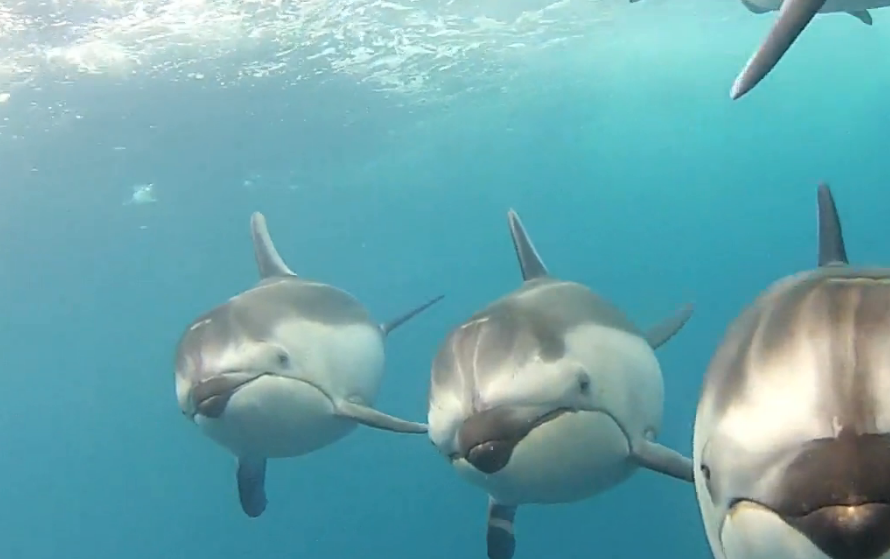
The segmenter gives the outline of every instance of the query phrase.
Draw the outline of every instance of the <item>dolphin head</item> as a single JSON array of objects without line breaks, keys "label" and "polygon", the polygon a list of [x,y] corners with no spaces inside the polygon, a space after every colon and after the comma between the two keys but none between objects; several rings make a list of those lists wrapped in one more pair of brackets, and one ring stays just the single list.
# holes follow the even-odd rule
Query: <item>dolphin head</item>
[{"label": "dolphin head", "polygon": [[709,543],[717,559],[890,559],[890,352],[886,350],[890,332],[890,270],[849,267],[834,202],[826,185],[819,189],[819,268],[780,280],[759,297],[731,326],[710,363],[696,416],[693,447],[696,491]]},{"label": "dolphin head", "polygon": [[[545,502],[575,500],[609,485],[628,473],[625,460],[631,448],[627,430],[621,421],[626,414],[613,410],[615,402],[634,400],[624,392],[625,379],[616,381],[611,364],[639,360],[631,369],[658,370],[653,352],[624,315],[581,285],[551,277],[515,211],[508,211],[508,223],[523,282],[521,286],[480,311],[447,336],[433,361],[429,399],[429,436],[439,452],[449,458],[461,474],[506,499]],[[660,417],[661,399],[652,403],[652,415]]]},{"label": "dolphin head", "polygon": [[176,354],[176,389],[178,402],[183,413],[193,420],[198,416],[215,419],[223,415],[230,400],[235,393],[245,389],[262,377],[269,376],[295,378],[290,355],[287,349],[276,343],[253,338],[239,329],[233,329],[231,320],[227,320],[230,309],[225,304],[195,321],[187,330],[179,342]]},{"label": "dolphin head", "polygon": [[524,316],[516,310],[495,306],[451,332],[433,362],[430,414],[430,435],[437,448],[452,460],[464,460],[483,473],[492,474],[507,466],[516,448],[536,429],[562,416],[591,407],[592,379],[583,367],[564,356],[564,341],[557,335],[534,325],[534,317]]}]

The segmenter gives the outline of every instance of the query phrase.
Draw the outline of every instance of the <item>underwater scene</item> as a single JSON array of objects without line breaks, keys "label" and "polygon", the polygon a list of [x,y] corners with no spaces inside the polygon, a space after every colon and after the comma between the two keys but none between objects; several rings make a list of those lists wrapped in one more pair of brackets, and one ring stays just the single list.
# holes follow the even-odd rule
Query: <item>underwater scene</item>
[{"label": "underwater scene", "polygon": [[890,120],[890,0],[4,0],[0,2],[0,309],[0,502],[0,559],[353,559],[362,558],[485,559],[890,559],[890,276],[887,234]]}]

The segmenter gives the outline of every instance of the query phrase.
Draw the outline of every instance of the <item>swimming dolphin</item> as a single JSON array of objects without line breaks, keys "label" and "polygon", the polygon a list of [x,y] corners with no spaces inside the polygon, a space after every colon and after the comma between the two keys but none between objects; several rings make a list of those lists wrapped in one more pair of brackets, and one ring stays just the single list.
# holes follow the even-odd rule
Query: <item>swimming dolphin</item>
[{"label": "swimming dolphin", "polygon": [[821,185],[818,190],[818,268],[784,278],[769,287],[731,324],[706,373],[694,427],[695,487],[709,543],[716,559],[890,559],[890,273],[888,268],[850,266],[848,260],[840,222],[829,186]]},{"label": "swimming dolphin", "polygon": [[560,280],[549,274],[514,210],[507,215],[524,282],[518,289],[491,303],[448,334],[434,359],[431,372],[428,419],[430,440],[464,478],[489,493],[487,544],[490,559],[509,559],[515,551],[513,520],[519,504],[576,502],[613,487],[641,466],[691,483],[692,460],[653,441],[661,427],[664,392],[662,374],[653,350],[672,338],[692,315],[690,306],[647,333],[640,332],[620,310],[579,283]]},{"label": "swimming dolphin", "polygon": [[744,6],[750,11],[758,14],[773,11],[779,11],[776,22],[760,47],[749,60],[733,84],[730,95],[733,100],[738,99],[751,90],[773,69],[817,13],[843,12],[852,15],[867,25],[872,25],[873,21],[868,10],[890,6],[890,0],[741,0]]},{"label": "swimming dolphin", "polygon": [[346,436],[360,424],[384,430],[403,433],[427,433],[427,424],[406,421],[383,413],[372,408],[382,380],[384,365],[384,340],[387,334],[442,298],[436,298],[382,326],[372,321],[367,310],[352,295],[329,285],[297,277],[281,259],[269,235],[263,214],[253,213],[251,220],[252,238],[260,283],[193,321],[180,340],[176,352],[176,393],[181,411],[198,425],[204,434],[237,456],[237,485],[242,509],[250,518],[262,515],[267,503],[264,486],[267,459],[299,456],[321,449]]}]

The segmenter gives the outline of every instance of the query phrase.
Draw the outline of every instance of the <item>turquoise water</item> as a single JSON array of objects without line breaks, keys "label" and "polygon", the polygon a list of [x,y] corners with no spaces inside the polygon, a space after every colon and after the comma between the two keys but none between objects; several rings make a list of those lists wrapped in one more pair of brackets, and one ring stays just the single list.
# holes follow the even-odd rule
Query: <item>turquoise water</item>
[{"label": "turquoise water", "polygon": [[[424,437],[395,436],[362,428],[329,449],[304,458],[270,463],[268,511],[258,520],[247,519],[237,505],[231,457],[184,420],[176,406],[172,362],[175,343],[190,320],[257,281],[247,227],[251,211],[264,211],[281,254],[297,273],[347,289],[383,321],[437,293],[446,300],[392,335],[378,409],[424,422],[430,361],[445,332],[521,281],[506,226],[506,210],[517,209],[552,273],[592,286],[645,327],[692,300],[697,312],[679,336],[659,351],[667,392],[661,442],[688,454],[701,377],[726,325],[769,281],[815,264],[815,187],[829,180],[842,215],[851,259],[864,263],[884,260],[884,196],[890,15],[876,10],[871,29],[849,16],[819,16],[772,75],[741,101],[728,100],[731,82],[772,21],[731,2],[645,0],[637,4],[603,1],[547,4],[410,3],[401,11],[362,1],[326,8],[200,2],[8,4],[0,13],[3,88],[10,96],[0,107],[0,157],[4,198],[0,208],[0,296],[3,373],[0,377],[0,526],[0,556],[10,559],[208,557],[229,558],[484,557],[485,495],[457,477]],[[692,487],[641,471],[625,484],[595,499],[572,505],[522,507],[517,518],[518,558],[709,557]],[[157,202],[128,205],[135,185],[151,183]]]}]

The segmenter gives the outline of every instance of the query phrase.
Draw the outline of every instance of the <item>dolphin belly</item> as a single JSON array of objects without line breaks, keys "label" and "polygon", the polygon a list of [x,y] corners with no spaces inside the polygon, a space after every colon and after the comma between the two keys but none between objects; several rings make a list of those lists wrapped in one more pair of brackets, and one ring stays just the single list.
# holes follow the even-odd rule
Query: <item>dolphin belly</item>
[{"label": "dolphin belly", "polygon": [[334,404],[328,396],[314,385],[297,379],[272,375],[264,375],[239,388],[230,398],[223,413],[217,419],[199,415],[194,418],[206,436],[228,449],[237,456],[260,456],[270,458],[292,457],[309,453],[326,446],[343,437],[356,428],[356,423],[336,416]]},{"label": "dolphin belly", "polygon": [[509,463],[495,474],[484,474],[472,466],[463,458],[455,460],[453,464],[461,477],[482,488],[500,503],[507,505],[564,503],[582,500],[615,486],[629,476],[637,466],[628,458],[630,447],[625,434],[612,417],[605,413],[592,411],[563,413],[533,429],[516,446]]}]

